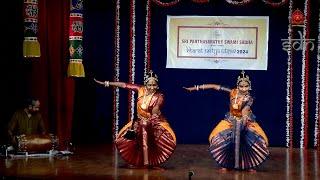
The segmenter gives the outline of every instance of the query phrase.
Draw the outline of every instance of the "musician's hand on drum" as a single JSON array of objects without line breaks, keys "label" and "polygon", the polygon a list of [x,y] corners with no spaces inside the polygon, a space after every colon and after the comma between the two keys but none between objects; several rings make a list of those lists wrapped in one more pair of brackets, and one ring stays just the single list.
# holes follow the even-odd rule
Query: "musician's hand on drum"
[{"label": "musician's hand on drum", "polygon": [[23,135],[25,134],[18,136],[17,135],[16,141],[17,139],[17,144],[14,146],[16,146],[18,151],[25,152],[46,152],[55,148],[57,142],[54,138],[47,134],[44,135],[40,134]]}]

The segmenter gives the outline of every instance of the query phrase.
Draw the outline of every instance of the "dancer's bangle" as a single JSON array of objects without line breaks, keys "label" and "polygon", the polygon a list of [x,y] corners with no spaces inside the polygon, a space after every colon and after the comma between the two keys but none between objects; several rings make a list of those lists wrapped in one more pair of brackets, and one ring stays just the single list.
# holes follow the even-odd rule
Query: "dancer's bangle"
[{"label": "dancer's bangle", "polygon": [[110,83],[109,81],[104,81],[104,85],[105,87],[109,87]]},{"label": "dancer's bangle", "polygon": [[226,90],[226,88],[222,86],[220,86],[219,90],[224,91]]}]

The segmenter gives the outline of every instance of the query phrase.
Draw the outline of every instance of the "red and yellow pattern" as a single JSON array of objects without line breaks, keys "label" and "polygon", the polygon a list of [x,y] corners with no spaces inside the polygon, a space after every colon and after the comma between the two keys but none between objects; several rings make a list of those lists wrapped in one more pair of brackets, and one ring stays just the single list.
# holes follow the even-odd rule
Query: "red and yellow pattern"
[{"label": "red and yellow pattern", "polygon": [[134,125],[134,129],[137,135],[136,139],[130,140],[123,137],[131,127],[132,121],[125,125],[119,132],[116,142],[117,149],[118,149],[122,158],[129,164],[136,166],[158,166],[168,160],[171,155],[174,151],[176,146],[176,137],[173,131],[164,116],[152,115],[152,111],[153,107],[157,106],[161,107],[163,103],[164,99],[162,94],[158,92],[152,95],[149,102],[147,104],[147,108],[142,108],[143,98],[146,92],[145,86],[129,85],[126,88],[138,91],[137,110],[138,117]]},{"label": "red and yellow pattern", "polygon": [[38,10],[39,12],[38,5],[38,0],[24,0],[23,10],[24,10],[23,14],[24,18],[24,31],[23,52],[23,56],[26,58],[40,57],[41,54],[40,49],[40,44],[38,40]]},{"label": "red and yellow pattern", "polygon": [[68,67],[68,76],[79,77],[85,77],[85,73],[83,64],[82,63],[83,47],[82,43],[83,33],[83,1],[81,0],[70,0],[70,6],[69,27],[69,49],[70,61]]}]

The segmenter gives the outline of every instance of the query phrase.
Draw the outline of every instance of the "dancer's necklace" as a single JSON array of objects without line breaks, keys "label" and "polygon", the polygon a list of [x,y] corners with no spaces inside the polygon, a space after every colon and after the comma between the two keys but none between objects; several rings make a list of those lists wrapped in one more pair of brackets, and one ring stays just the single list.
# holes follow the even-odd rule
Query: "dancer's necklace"
[{"label": "dancer's necklace", "polygon": [[146,95],[147,93],[144,94],[141,106],[141,108],[145,110],[146,108],[147,110],[148,105],[150,102],[155,92],[151,93],[153,94]]}]

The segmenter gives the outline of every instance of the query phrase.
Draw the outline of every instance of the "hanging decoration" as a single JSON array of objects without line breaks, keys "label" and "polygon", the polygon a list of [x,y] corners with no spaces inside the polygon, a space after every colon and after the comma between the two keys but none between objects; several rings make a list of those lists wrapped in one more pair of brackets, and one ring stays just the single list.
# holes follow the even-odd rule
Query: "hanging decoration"
[{"label": "hanging decoration", "polygon": [[288,28],[288,41],[289,47],[287,51],[288,58],[287,61],[287,74],[286,79],[287,77],[286,84],[286,94],[287,92],[286,99],[286,147],[288,147],[292,148],[293,144],[292,137],[293,139],[293,95],[293,72],[292,53],[292,15],[291,17],[292,12],[293,0],[289,0],[289,4],[288,23],[289,21]]},{"label": "hanging decoration", "polygon": [[[114,41],[115,46],[114,69],[115,70],[113,78],[114,81],[119,81],[120,73],[120,0],[118,0],[116,1],[115,14],[115,43]],[[113,94],[113,129],[112,127],[113,133],[113,140],[115,140],[118,134],[119,128],[119,99],[120,97],[119,88],[115,88]]]},{"label": "hanging decoration", "polygon": [[150,58],[150,54],[151,44],[150,46],[151,38],[150,40],[151,34],[151,1],[152,1],[156,4],[161,7],[171,7],[175,5],[181,1],[182,0],[174,0],[170,2],[162,2],[159,0],[147,0],[146,7],[146,15],[145,34],[145,50],[144,55],[145,53],[144,64],[144,77],[146,77],[147,73],[150,69],[151,65]]},{"label": "hanging decoration", "polygon": [[147,73],[150,69],[150,41],[151,23],[151,7],[150,9],[151,4],[151,0],[147,0],[146,7],[146,16],[145,33],[145,47],[144,56],[145,54],[144,61],[144,77],[146,77]]},{"label": "hanging decoration", "polygon": [[182,0],[173,0],[170,2],[162,2],[159,0],[151,0],[159,6],[164,7],[170,7],[175,5],[181,1]]},{"label": "hanging decoration", "polygon": [[[300,148],[306,148],[308,145],[308,120],[309,116],[308,107],[308,96],[309,88],[308,90],[309,83],[308,85],[309,75],[309,50],[308,45],[305,40],[302,43],[303,48],[302,57],[302,62],[301,83],[301,125],[300,144]],[[309,8],[309,0],[305,0],[304,5],[304,14],[305,20],[304,18],[303,35],[303,39],[309,39],[309,17],[310,13]]]},{"label": "hanging decoration", "polygon": [[262,0],[264,3],[275,8],[280,7],[288,3],[288,0],[282,0],[279,2],[273,2],[270,0]]},{"label": "hanging decoration", "polygon": [[[130,3],[130,38],[129,57],[129,82],[133,84],[135,83],[135,26],[136,18],[135,9],[136,3],[135,5],[135,0],[131,0]],[[134,98],[135,92],[133,91],[129,91],[129,99],[128,97],[129,110],[128,119],[133,120],[134,118],[135,103]]]},{"label": "hanging decoration", "polygon": [[298,9],[296,9],[292,14],[292,15],[291,21],[292,25],[296,26],[305,24],[304,23],[304,16],[302,12]]},{"label": "hanging decoration", "polygon": [[24,32],[23,51],[23,55],[25,58],[40,57],[41,53],[40,52],[40,44],[37,37],[38,35],[38,0],[24,0],[23,8],[24,12],[23,11],[24,21]]},{"label": "hanging decoration", "polygon": [[192,2],[203,4],[201,3],[209,3],[211,1],[209,0],[192,0]]},{"label": "hanging decoration", "polygon": [[[288,0],[282,0],[279,2],[273,2],[270,0],[262,0],[264,3],[270,6],[275,8],[280,7],[286,4],[287,4]],[[240,6],[246,5],[253,2],[253,0],[244,0],[240,1],[236,0],[224,0],[228,3],[233,5]]]},{"label": "hanging decoration", "polygon": [[320,13],[319,11],[318,28],[318,35],[317,52],[317,63],[316,80],[316,98],[315,102],[316,104],[315,115],[315,119],[314,136],[314,147],[318,147],[319,149],[319,120],[320,114],[319,110],[320,102],[319,104],[320,98],[319,99],[320,93],[319,94],[320,89]]},{"label": "hanging decoration", "polygon": [[241,6],[246,5],[252,2],[252,0],[244,0],[240,1],[232,0],[224,0],[228,3],[234,5]]},{"label": "hanging decoration", "polygon": [[83,0],[70,0],[70,5],[69,26],[69,49],[70,59],[68,69],[68,76],[79,77],[85,77],[85,73],[84,68],[82,62],[83,48],[82,44],[83,30]]}]

